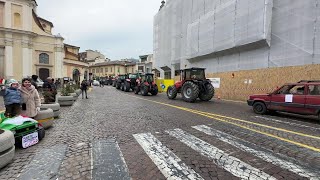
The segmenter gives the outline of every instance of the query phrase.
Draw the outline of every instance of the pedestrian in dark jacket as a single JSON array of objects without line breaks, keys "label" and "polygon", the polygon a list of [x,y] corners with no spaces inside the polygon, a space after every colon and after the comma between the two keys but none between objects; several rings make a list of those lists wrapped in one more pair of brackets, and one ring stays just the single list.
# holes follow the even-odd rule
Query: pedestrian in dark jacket
[{"label": "pedestrian in dark jacket", "polygon": [[84,98],[84,92],[87,100],[88,99],[87,95],[88,83],[86,80],[83,80],[81,84],[82,98],[83,100]]},{"label": "pedestrian in dark jacket", "polygon": [[12,79],[10,80],[9,81],[9,87],[7,88],[6,89],[4,85],[1,89],[1,93],[0,93],[4,98],[4,102],[6,110],[5,112],[5,116],[9,117],[13,117],[20,114],[21,110],[21,102],[22,100],[20,91],[18,90],[19,86],[19,84],[16,80]]},{"label": "pedestrian in dark jacket", "polygon": [[55,102],[55,98],[57,93],[56,85],[53,82],[51,77],[48,77],[46,81],[44,82],[43,87],[43,95],[46,103]]},{"label": "pedestrian in dark jacket", "polygon": [[32,77],[31,82],[31,83],[38,91],[38,84],[37,86],[38,76],[36,75],[32,75],[31,79]]}]

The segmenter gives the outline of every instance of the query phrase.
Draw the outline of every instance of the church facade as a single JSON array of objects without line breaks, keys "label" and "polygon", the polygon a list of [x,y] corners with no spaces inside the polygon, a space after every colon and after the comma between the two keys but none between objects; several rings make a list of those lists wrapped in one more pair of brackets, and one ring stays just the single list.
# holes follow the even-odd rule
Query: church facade
[{"label": "church facade", "polygon": [[63,72],[64,46],[63,41],[65,40],[59,35],[53,35],[52,33],[53,23],[38,16],[37,11],[37,2],[34,0],[0,0],[0,78],[4,78],[6,79],[13,78],[20,80],[24,77],[30,76],[34,74],[38,75],[42,79],[46,79],[47,77],[58,78],[63,78]]}]

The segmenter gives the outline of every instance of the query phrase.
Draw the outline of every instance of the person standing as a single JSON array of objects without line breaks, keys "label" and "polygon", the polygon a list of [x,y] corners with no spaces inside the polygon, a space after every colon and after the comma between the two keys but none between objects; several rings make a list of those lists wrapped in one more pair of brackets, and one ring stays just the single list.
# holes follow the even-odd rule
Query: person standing
[{"label": "person standing", "polygon": [[84,92],[87,100],[88,99],[87,95],[88,83],[86,80],[83,80],[81,84],[82,98],[83,100],[84,98]]},{"label": "person standing", "polygon": [[36,89],[31,83],[31,80],[28,78],[24,78],[22,81],[22,85],[19,90],[20,90],[22,98],[22,108],[21,115],[33,118],[37,115],[40,110],[41,102],[38,91]]},{"label": "person standing", "polygon": [[35,85],[35,87],[38,91],[38,84],[37,86],[38,76],[36,75],[32,75],[31,79],[32,77],[31,82],[31,83],[34,87]]},{"label": "person standing", "polygon": [[55,84],[53,82],[51,77],[48,77],[46,81],[44,82],[43,87],[43,93],[45,101],[46,102],[50,103],[51,102],[55,102],[55,97],[57,93],[57,90]]},{"label": "person standing", "polygon": [[5,116],[8,117],[13,117],[20,114],[21,108],[21,102],[22,100],[20,91],[18,90],[19,86],[19,84],[16,80],[12,79],[10,80],[9,81],[9,87],[7,88],[6,89],[4,85],[1,89],[1,91],[0,96],[1,94],[4,98],[4,102],[6,110],[5,111]]}]

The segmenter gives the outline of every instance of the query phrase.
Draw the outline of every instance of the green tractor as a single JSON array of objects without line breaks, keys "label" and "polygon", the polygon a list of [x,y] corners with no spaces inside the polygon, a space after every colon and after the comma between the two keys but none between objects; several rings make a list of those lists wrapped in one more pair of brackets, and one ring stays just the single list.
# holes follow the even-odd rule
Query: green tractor
[{"label": "green tractor", "polygon": [[198,98],[203,101],[208,101],[212,99],[214,95],[214,88],[212,85],[210,80],[206,79],[205,74],[205,69],[203,68],[189,68],[191,69],[187,69],[181,70],[180,81],[176,82],[173,86],[168,87],[167,92],[167,97],[170,99],[175,99],[177,95],[177,93],[181,93],[182,97],[183,100],[187,102],[195,102],[197,98]]}]

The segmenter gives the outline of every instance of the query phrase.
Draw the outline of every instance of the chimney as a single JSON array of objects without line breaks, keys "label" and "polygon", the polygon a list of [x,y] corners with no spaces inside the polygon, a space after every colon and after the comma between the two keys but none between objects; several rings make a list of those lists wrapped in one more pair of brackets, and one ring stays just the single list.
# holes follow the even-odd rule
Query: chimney
[{"label": "chimney", "polygon": [[164,7],[165,3],[165,1],[163,0],[161,3],[161,5],[159,11]]}]

